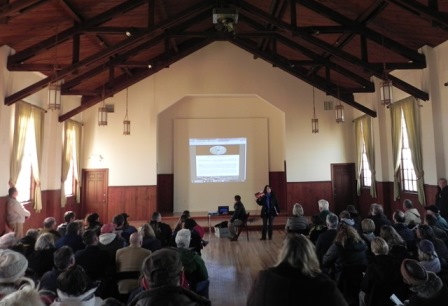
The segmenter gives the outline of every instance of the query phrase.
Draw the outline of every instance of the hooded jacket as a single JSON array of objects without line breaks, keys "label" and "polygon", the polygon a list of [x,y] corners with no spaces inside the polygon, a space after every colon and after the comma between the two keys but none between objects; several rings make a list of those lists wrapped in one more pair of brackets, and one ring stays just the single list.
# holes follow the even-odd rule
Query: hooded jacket
[{"label": "hooded jacket", "polygon": [[59,290],[57,290],[58,296],[55,301],[50,306],[100,306],[102,303],[102,299],[94,295],[95,290],[96,292],[97,287],[95,287],[78,296],[70,296]]}]

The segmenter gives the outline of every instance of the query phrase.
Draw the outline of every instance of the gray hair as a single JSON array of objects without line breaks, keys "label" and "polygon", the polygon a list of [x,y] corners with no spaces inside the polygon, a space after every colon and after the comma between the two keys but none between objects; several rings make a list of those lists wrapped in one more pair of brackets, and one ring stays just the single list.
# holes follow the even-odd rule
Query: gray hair
[{"label": "gray hair", "polygon": [[326,224],[329,229],[336,229],[338,227],[339,221],[338,216],[333,213],[331,213],[327,215],[326,220]]},{"label": "gray hair", "polygon": [[389,251],[389,247],[387,243],[383,238],[379,237],[375,237],[371,242],[371,248],[372,252],[376,255],[387,255]]},{"label": "gray hair", "polygon": [[176,236],[175,239],[176,244],[178,248],[188,248],[190,244],[191,237],[191,233],[190,230],[186,229],[182,229],[178,231]]},{"label": "gray hair", "polygon": [[318,201],[318,206],[320,210],[329,210],[329,202],[326,200],[322,199]]},{"label": "gray hair", "polygon": [[313,243],[307,238],[304,235],[292,233],[288,233],[286,237],[279,255],[278,260],[275,266],[286,263],[288,265],[301,271],[302,275],[314,277],[321,272],[318,259],[315,250]]},{"label": "gray hair", "polygon": [[50,233],[42,233],[38,238],[35,244],[35,249],[36,251],[41,250],[56,248],[55,247],[54,235]]},{"label": "gray hair", "polygon": [[383,214],[383,206],[379,204],[375,203],[373,204],[371,204],[370,209],[372,215],[379,215]]},{"label": "gray hair", "polygon": [[298,203],[295,203],[293,207],[293,212],[292,212],[294,216],[302,216],[304,215],[304,211],[302,206]]}]

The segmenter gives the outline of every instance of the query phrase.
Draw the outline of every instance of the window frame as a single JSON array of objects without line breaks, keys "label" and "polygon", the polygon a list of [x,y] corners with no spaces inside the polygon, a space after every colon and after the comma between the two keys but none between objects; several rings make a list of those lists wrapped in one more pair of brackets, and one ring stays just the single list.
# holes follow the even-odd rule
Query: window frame
[{"label": "window frame", "polygon": [[[418,194],[417,185],[417,178],[415,173],[414,166],[412,160],[412,152],[409,147],[409,143],[407,130],[406,123],[402,112],[401,119],[401,130],[402,128],[401,139],[402,143],[400,153],[400,165],[399,169],[400,173],[400,188],[402,192],[412,194]],[[413,186],[413,189],[409,189],[408,186]]]},{"label": "window frame", "polygon": [[[361,155],[361,168],[360,172],[361,188],[368,189],[370,189],[372,185],[372,177],[371,172],[366,153],[365,147],[365,143],[363,142],[362,150]],[[368,181],[370,181],[370,185],[365,184]]]}]

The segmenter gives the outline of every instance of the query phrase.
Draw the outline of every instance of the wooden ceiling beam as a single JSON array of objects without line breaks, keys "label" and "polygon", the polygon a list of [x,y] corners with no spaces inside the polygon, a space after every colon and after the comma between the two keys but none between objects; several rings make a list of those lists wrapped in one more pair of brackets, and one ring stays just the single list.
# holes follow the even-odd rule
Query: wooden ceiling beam
[{"label": "wooden ceiling beam", "polygon": [[362,23],[351,19],[313,0],[300,0],[299,3],[304,6],[323,16],[324,16],[343,26],[348,26],[353,28],[354,32],[364,36],[380,45],[401,55],[413,61],[421,62],[425,62],[425,56],[388,37],[368,28]]},{"label": "wooden ceiling beam", "polygon": [[49,0],[16,0],[16,1],[4,5],[0,7],[0,18],[4,18],[7,17],[11,18],[21,14],[25,11],[31,8],[35,8],[37,6],[43,4]]},{"label": "wooden ceiling beam", "polygon": [[313,78],[308,78],[306,69],[294,67],[292,67],[286,62],[280,62],[278,56],[273,55],[258,49],[250,43],[236,37],[236,38],[230,41],[239,47],[251,53],[264,60],[273,64],[290,74],[291,74],[309,84],[339,99],[349,105],[355,108],[372,117],[376,117],[377,113],[374,111],[355,101],[352,94],[342,94],[333,88],[327,88],[325,79],[318,76],[314,76]]},{"label": "wooden ceiling beam", "polygon": [[8,62],[17,63],[25,61],[28,59],[69,39],[76,34],[82,33],[85,29],[93,27],[103,23],[109,20],[115,16],[123,13],[141,5],[148,0],[129,0],[96,16],[74,26],[68,29],[58,33],[36,44],[8,57]]},{"label": "wooden ceiling beam", "polygon": [[441,26],[442,29],[448,30],[448,13],[443,13],[439,11],[414,0],[385,0],[386,2],[395,4],[396,5],[412,13],[414,13]]},{"label": "wooden ceiling beam", "polygon": [[[357,65],[371,72],[372,74],[381,79],[385,79],[385,75],[383,71],[342,50],[338,49],[338,48],[312,36],[307,33],[300,32],[295,28],[292,27],[287,23],[280,19],[275,18],[255,7],[246,3],[244,3],[242,7],[248,13],[256,16],[259,18],[268,20],[273,24],[282,29],[290,31],[293,35],[297,36],[311,44],[344,60],[351,64]],[[425,101],[429,99],[429,94],[389,74],[386,76],[393,81],[392,79],[395,79],[394,86],[404,91],[417,98]],[[307,1],[309,0],[302,0]]]},{"label": "wooden ceiling beam", "polygon": [[5,98],[5,105],[11,105],[20,100],[46,87],[51,82],[58,81],[71,74],[85,67],[94,65],[97,62],[119,53],[121,50],[132,47],[148,37],[151,33],[168,28],[175,25],[189,17],[195,16],[204,12],[208,12],[212,6],[210,3],[206,2],[195,5],[185,10],[178,13],[178,14],[154,27],[150,33],[146,33],[134,35],[107,49],[87,57],[76,64],[62,70],[56,74],[54,74],[23,89]]},{"label": "wooden ceiling beam", "polygon": [[[105,91],[105,98],[111,97],[118,92],[156,73],[170,65],[191,54],[211,43],[214,40],[208,39],[200,39],[202,40],[192,39],[192,40],[178,45],[179,49],[179,52],[172,54],[163,54],[156,58],[152,59],[154,61],[159,63],[152,69],[141,69],[133,72],[133,77],[131,78],[120,76],[116,81],[115,88]],[[60,116],[59,117],[59,122],[63,122],[91,107],[103,100],[103,96],[91,96],[93,97],[83,98],[81,105]]]}]

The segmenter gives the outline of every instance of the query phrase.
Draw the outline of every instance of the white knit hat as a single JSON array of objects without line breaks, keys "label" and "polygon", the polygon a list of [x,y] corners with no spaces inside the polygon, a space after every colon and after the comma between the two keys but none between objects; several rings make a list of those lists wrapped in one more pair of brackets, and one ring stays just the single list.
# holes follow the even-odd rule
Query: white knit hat
[{"label": "white knit hat", "polygon": [[12,283],[16,281],[21,277],[23,277],[28,266],[28,262],[26,258],[21,254],[17,252],[7,249],[3,249],[5,250],[0,250],[0,283]]},{"label": "white knit hat", "polygon": [[0,248],[2,249],[6,249],[11,247],[16,243],[16,239],[14,231],[6,234],[0,237]]}]

